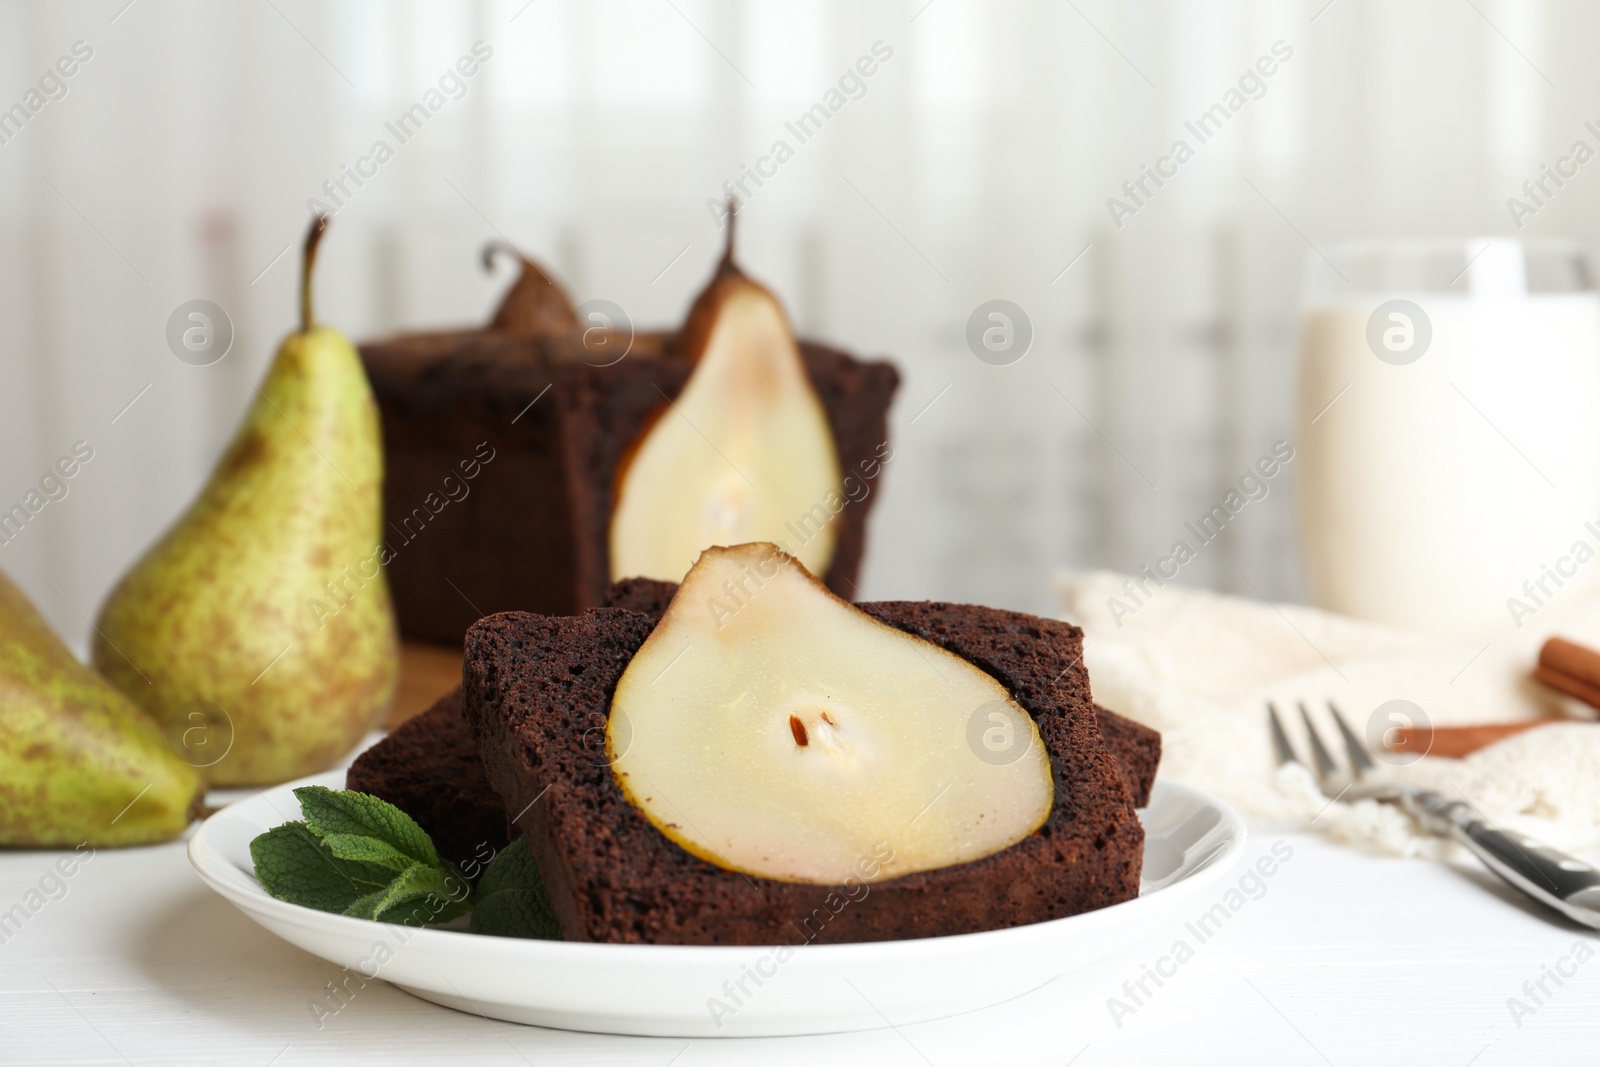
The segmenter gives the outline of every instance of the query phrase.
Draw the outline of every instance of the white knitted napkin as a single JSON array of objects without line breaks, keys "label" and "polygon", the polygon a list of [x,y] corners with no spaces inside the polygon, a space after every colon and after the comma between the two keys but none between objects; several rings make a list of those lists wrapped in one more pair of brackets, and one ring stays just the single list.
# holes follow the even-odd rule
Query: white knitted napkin
[{"label": "white knitted napkin", "polygon": [[1126,575],[1097,571],[1063,573],[1056,579],[1065,618],[1086,630],[1085,657],[1096,702],[1163,732],[1162,775],[1208,788],[1253,817],[1315,827],[1335,837],[1391,853],[1443,855],[1449,848],[1419,833],[1407,816],[1372,801],[1329,803],[1299,767],[1277,768],[1267,727],[1266,702],[1275,701],[1297,751],[1310,758],[1297,702],[1307,702],[1322,737],[1341,761],[1344,747],[1325,707],[1332,699],[1357,733],[1365,733],[1377,708],[1392,700],[1410,701],[1436,726],[1510,722],[1554,715],[1573,720],[1516,734],[1458,761],[1430,756],[1407,765],[1385,765],[1394,778],[1467,799],[1498,823],[1573,852],[1600,843],[1600,726],[1586,721],[1594,712],[1530,680],[1542,641],[1553,634],[1600,647],[1600,600],[1550,604],[1533,618],[1467,645],[1392,629],[1301,606],[1283,605],[1166,585],[1129,595]]}]

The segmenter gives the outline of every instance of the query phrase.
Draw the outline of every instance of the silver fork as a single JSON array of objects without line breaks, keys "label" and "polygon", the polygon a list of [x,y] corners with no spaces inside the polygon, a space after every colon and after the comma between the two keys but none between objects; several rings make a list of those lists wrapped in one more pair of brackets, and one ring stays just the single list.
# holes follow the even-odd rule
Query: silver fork
[{"label": "silver fork", "polygon": [[[1496,829],[1466,801],[1452,800],[1432,790],[1414,788],[1387,781],[1366,747],[1330,700],[1329,706],[1349,756],[1349,769],[1341,769],[1315,729],[1304,702],[1298,704],[1307,732],[1315,777],[1323,794],[1333,800],[1373,799],[1391,803],[1406,811],[1427,833],[1456,840],[1472,851],[1489,869],[1527,896],[1583,925],[1600,929],[1600,873],[1591,865],[1524,836]],[[1302,763],[1291,746],[1275,706],[1268,702],[1269,723],[1278,763]]]}]

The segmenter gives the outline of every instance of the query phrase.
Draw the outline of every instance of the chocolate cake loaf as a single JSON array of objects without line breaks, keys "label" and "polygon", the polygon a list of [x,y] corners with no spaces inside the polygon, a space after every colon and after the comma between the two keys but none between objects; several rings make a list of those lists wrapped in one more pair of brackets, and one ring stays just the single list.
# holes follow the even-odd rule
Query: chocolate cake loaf
[{"label": "chocolate cake loaf", "polygon": [[[1102,740],[1081,659],[1081,631],[1067,624],[968,606],[891,602],[860,606],[878,620],[931,641],[994,676],[1035,720],[1054,775],[1054,801],[1044,824],[1027,838],[982,859],[862,886],[819,886],[751,877],[704,861],[672,843],[623,797],[606,759],[604,736],[612,694],[619,678],[656,623],[655,617],[619,608],[600,608],[567,619],[508,612],[479,621],[467,634],[463,711],[476,735],[489,779],[509,810],[524,811],[517,823],[538,864],[565,937],[571,940],[679,944],[783,944],[863,941],[956,934],[1044,921],[1129,900],[1138,892],[1143,836],[1123,770]],[[618,598],[643,596],[650,589],[636,585],[617,592]]]},{"label": "chocolate cake loaf", "polygon": [[[348,772],[347,787],[381,797],[411,815],[434,837],[448,858],[471,856],[485,840],[496,851],[508,842],[511,832],[499,797],[487,779],[473,734],[460,709],[461,693],[458,689],[363,753]],[[1105,747],[1118,762],[1135,808],[1146,807],[1160,760],[1161,738],[1158,732],[1095,704],[1095,717]],[[1037,629],[1042,638],[1033,651],[1057,676],[1068,667],[1075,648],[1068,624],[978,606],[941,604],[937,607],[948,617],[959,614]],[[676,584],[647,579],[628,579],[608,586],[603,605],[637,611],[658,619],[677,588]],[[862,609],[881,618],[875,604],[863,604]]]},{"label": "chocolate cake loaf", "polygon": [[504,805],[487,780],[474,737],[461,713],[461,689],[453,690],[427,711],[405,723],[358,757],[347,772],[346,788],[379,797],[406,812],[428,833],[442,857],[458,864],[474,858],[480,862],[509,843],[511,835]]},{"label": "chocolate cake loaf", "polygon": [[[609,535],[619,465],[641,435],[681,392],[693,368],[672,332],[593,338],[597,331],[556,331],[560,316],[509,313],[520,301],[514,289],[491,329],[410,335],[360,346],[380,412],[385,442],[385,562],[403,637],[459,646],[467,627],[481,615],[512,609],[562,616],[599,604],[610,580]],[[887,362],[865,362],[825,345],[800,341],[801,359],[828,420],[840,468],[866,486],[837,514],[835,554],[823,580],[841,596],[852,599],[887,443],[887,410],[898,384],[898,372]]]}]

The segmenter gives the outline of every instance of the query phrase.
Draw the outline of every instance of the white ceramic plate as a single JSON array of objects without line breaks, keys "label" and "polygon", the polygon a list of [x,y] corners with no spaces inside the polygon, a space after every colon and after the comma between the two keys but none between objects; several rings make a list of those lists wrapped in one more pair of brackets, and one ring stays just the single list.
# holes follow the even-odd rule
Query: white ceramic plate
[{"label": "white ceramic plate", "polygon": [[1005,1001],[1107,956],[1180,912],[1229,868],[1245,843],[1246,828],[1233,808],[1198,788],[1158,779],[1149,808],[1140,812],[1146,831],[1144,882],[1139,898],[1109,908],[1025,927],[938,938],[857,944],[801,946],[780,963],[774,948],[616,945],[497,938],[450,930],[405,928],[313,910],[270,898],[255,879],[248,845],[257,834],[299,815],[293,787],[318,783],[341,789],[343,774],[334,773],[283,786],[228,806],[207,819],[190,838],[189,859],[204,881],[265,928],[310,953],[446,1006],[509,1021],[557,1028],[623,1034],[694,1037],[816,1034],[896,1026],[965,1012]]}]

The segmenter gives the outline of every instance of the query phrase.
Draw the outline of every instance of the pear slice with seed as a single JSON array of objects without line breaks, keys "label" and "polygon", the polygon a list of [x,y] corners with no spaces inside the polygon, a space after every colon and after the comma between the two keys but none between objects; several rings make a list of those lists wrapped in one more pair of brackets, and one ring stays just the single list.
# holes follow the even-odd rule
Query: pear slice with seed
[{"label": "pear slice with seed", "polygon": [[1050,761],[1033,720],[988,673],[926,641],[881,623],[832,594],[795,559],[769,543],[709,548],[690,569],[664,616],[619,679],[606,736],[613,772],[624,794],[662,833],[693,854],[722,867],[782,881],[823,884],[876,881],[979,859],[1019,842],[1045,822],[1054,799]]}]

